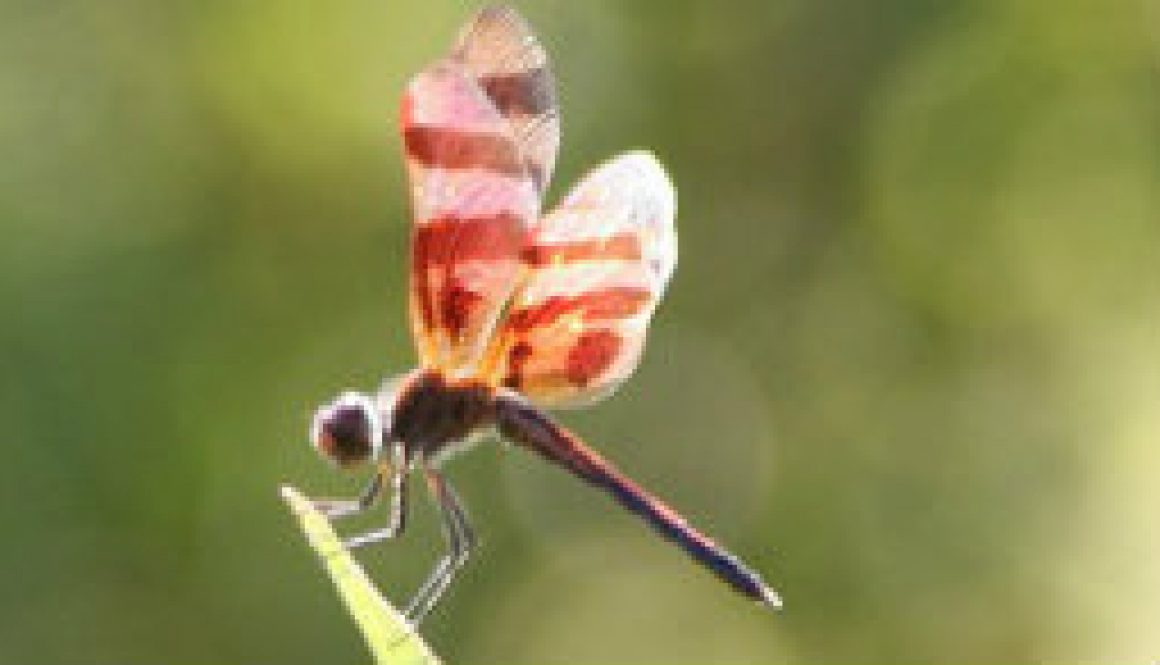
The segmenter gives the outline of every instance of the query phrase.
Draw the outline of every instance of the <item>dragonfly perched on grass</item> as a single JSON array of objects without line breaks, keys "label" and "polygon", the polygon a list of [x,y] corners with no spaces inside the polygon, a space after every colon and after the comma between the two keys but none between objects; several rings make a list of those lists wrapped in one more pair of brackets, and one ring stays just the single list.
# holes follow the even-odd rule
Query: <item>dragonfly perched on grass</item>
[{"label": "dragonfly perched on grass", "polygon": [[352,549],[401,535],[407,515],[407,473],[421,472],[442,518],[449,549],[411,601],[406,614],[417,622],[427,615],[467,559],[476,540],[461,501],[441,470],[444,461],[491,433],[538,454],[602,490],[743,595],[778,608],[780,597],[753,571],[624,474],[548,415],[547,410],[588,405],[612,394],[635,370],[643,351],[648,325],[674,270],[677,258],[675,188],[659,161],[648,151],[624,152],[592,170],[549,212],[540,210],[561,137],[553,78],[545,51],[525,20],[509,7],[484,8],[465,26],[450,53],[412,78],[404,93],[400,121],[412,198],[410,319],[420,367],[388,381],[373,397],[350,390],[316,412],[311,433],[313,445],[324,456],[345,469],[373,462],[370,484],[357,499],[317,499],[316,505],[332,520],[367,509],[388,489],[391,497],[388,525],[346,541]]}]

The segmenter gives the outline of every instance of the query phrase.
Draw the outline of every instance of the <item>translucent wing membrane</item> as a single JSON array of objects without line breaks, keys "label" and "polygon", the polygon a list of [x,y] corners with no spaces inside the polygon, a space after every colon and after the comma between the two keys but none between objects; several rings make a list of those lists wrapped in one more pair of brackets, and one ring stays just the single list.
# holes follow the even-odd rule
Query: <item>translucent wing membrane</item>
[{"label": "translucent wing membrane", "polygon": [[579,406],[607,396],[636,369],[643,348],[648,324],[676,263],[675,192],[662,167],[650,153],[634,152],[619,156],[594,170],[551,212],[540,221],[520,256],[527,274],[487,355],[491,381],[518,391],[543,407]]},{"label": "translucent wing membrane", "polygon": [[499,111],[509,122],[528,171],[541,195],[549,181],[559,146],[560,130],[554,82],[546,52],[525,20],[510,7],[494,6],[484,9],[463,29],[452,52],[452,58],[474,77]]},{"label": "translucent wing membrane", "polygon": [[404,96],[401,122],[412,195],[411,322],[423,365],[453,371],[469,366],[479,352],[515,285],[521,268],[519,254],[526,240],[526,232],[538,213],[539,197],[510,126],[476,82],[460,65],[448,60],[430,67],[411,81]]},{"label": "translucent wing membrane", "polygon": [[540,196],[550,176],[559,143],[559,127],[553,79],[544,50],[525,21],[512,8],[492,7],[482,10],[462,31],[449,57],[418,75],[409,85],[404,100],[402,122],[413,201],[411,320],[421,359],[426,366],[462,373],[471,370],[518,278],[521,269],[519,253],[526,240],[526,232],[539,214]]}]

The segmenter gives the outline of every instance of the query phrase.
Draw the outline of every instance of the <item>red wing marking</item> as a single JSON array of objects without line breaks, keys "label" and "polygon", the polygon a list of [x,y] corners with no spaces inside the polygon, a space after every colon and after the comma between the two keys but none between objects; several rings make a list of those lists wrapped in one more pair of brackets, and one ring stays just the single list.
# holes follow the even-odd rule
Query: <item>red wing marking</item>
[{"label": "red wing marking", "polygon": [[404,129],[404,141],[407,154],[420,165],[427,168],[438,168],[458,170],[476,168],[515,177],[524,177],[524,166],[517,149],[510,136],[467,132],[452,128],[421,126],[411,126]]},{"label": "red wing marking", "polygon": [[465,266],[472,262],[509,262],[511,255],[524,243],[524,225],[521,219],[510,214],[500,214],[492,217],[478,218],[446,217],[432,220],[414,229],[412,242],[415,296],[424,329],[432,330],[442,327],[452,339],[462,339],[471,324],[470,315],[486,305],[484,297],[470,287],[482,283],[482,279],[465,279],[457,275],[456,266]]},{"label": "red wing marking", "polygon": [[513,246],[519,248],[525,241],[524,219],[507,212],[488,217],[459,217],[450,215],[429,220],[414,230],[414,241],[416,254],[421,254],[425,263],[449,263],[453,261],[490,260],[511,259]]},{"label": "red wing marking", "polygon": [[510,126],[529,174],[541,195],[550,178],[559,145],[560,131],[554,81],[546,52],[525,20],[510,7],[493,6],[481,10],[461,33],[452,52],[452,58],[474,77]]},{"label": "red wing marking", "polygon": [[412,79],[403,101],[402,128],[412,191],[414,226],[412,238],[411,321],[423,365],[448,370],[462,370],[474,364],[521,272],[520,252],[538,209],[538,192],[525,166],[510,126],[474,79],[453,62],[438,63]]},{"label": "red wing marking", "polygon": [[602,321],[613,321],[638,314],[651,304],[653,294],[649,289],[625,287],[612,287],[590,291],[577,296],[552,296],[534,305],[511,310],[505,323],[505,328],[513,332],[525,332],[555,324],[563,317],[572,317],[569,323],[577,326],[587,323]]},{"label": "red wing marking", "polygon": [[530,245],[523,250],[521,257],[525,264],[534,268],[540,268],[554,264],[582,261],[605,260],[633,261],[641,258],[640,238],[635,233],[621,233],[606,239],[588,240],[561,243]]},{"label": "red wing marking", "polygon": [[463,373],[472,371],[501,312],[523,269],[520,253],[526,244],[526,233],[539,216],[540,197],[553,167],[559,142],[559,128],[554,83],[546,52],[522,17],[509,7],[491,7],[481,10],[461,32],[448,58],[429,67],[409,83],[402,105],[401,124],[411,186],[414,223],[412,257],[411,322],[423,365]]},{"label": "red wing marking", "polygon": [[595,330],[581,334],[577,339],[573,347],[569,350],[566,367],[566,377],[569,383],[578,388],[586,387],[592,377],[599,376],[613,365],[617,358],[623,343],[623,338],[618,334],[610,330]]},{"label": "red wing marking", "polygon": [[581,405],[609,394],[635,370],[644,344],[648,323],[675,265],[675,193],[662,168],[650,154],[627,153],[593,170],[557,207],[540,221],[520,256],[529,275],[515,295],[504,322],[484,360],[484,375],[489,381],[517,389],[538,404],[555,407]]}]

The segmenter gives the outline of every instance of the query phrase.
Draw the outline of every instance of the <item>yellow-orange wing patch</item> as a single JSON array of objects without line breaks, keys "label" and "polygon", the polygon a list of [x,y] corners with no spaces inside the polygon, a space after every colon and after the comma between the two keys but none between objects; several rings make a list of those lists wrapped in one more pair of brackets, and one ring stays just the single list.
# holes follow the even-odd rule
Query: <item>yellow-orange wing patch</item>
[{"label": "yellow-orange wing patch", "polygon": [[488,378],[493,382],[518,391],[540,406],[558,408],[583,405],[607,396],[635,370],[643,350],[648,324],[676,264],[675,191],[659,162],[649,153],[632,151],[607,162],[587,175],[552,212],[539,221],[521,257],[527,272],[488,353]]}]

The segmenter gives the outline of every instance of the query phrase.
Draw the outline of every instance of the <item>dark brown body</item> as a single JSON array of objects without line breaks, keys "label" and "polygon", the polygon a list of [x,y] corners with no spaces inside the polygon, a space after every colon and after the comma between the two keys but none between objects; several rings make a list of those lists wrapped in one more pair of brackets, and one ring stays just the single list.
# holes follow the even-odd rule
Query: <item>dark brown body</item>
[{"label": "dark brown body", "polygon": [[408,459],[421,455],[425,459],[435,459],[468,440],[476,433],[494,424],[496,419],[496,393],[490,386],[478,381],[450,382],[437,372],[429,371],[417,375],[403,387],[396,400],[389,440],[402,441],[407,449]]}]

